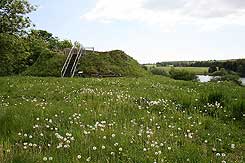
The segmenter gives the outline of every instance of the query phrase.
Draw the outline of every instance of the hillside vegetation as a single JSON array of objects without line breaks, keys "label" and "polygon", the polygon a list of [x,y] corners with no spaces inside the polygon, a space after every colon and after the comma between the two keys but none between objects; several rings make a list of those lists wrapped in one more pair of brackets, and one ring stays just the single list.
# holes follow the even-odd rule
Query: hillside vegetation
[{"label": "hillside vegetation", "polygon": [[162,77],[136,78],[106,78],[102,79],[94,78],[75,78],[71,79],[53,78],[13,77],[0,78],[0,162],[26,162],[30,163],[39,162],[71,163],[86,162],[116,162],[142,163],[155,162],[183,162],[200,163],[215,162],[240,163],[245,162],[245,130],[244,126],[245,100],[245,88],[224,82],[219,84],[178,81]]},{"label": "hillside vegetation", "polygon": [[[83,76],[87,77],[94,76],[128,76],[135,77],[144,76],[148,74],[148,72],[142,68],[140,64],[135,60],[122,51],[118,50],[106,52],[94,52],[88,51],[84,57],[82,57],[78,65],[77,71],[83,72]],[[61,54],[49,52],[41,55],[35,63],[25,71],[24,70],[23,75],[36,76],[52,76],[56,77],[60,76],[60,72],[67,56]]]},{"label": "hillside vegetation", "polygon": [[135,60],[122,51],[118,50],[113,50],[115,51],[103,52],[87,52],[87,56],[86,54],[84,58],[82,58],[80,64],[78,68],[79,71],[83,71],[85,75],[91,76],[89,75],[91,74],[107,75],[126,76],[136,77],[148,75],[148,72],[144,69],[143,69],[141,65]]},{"label": "hillside vegetation", "polygon": [[[66,58],[62,51],[73,46],[71,40],[61,40],[45,30],[29,30],[32,24],[28,15],[36,9],[26,0],[3,0],[0,4],[0,51],[0,76],[5,76],[0,78],[0,163],[38,163],[42,162],[65,163],[82,163],[86,162],[99,163],[189,163],[245,163],[245,88],[226,81],[228,77],[233,80],[233,76],[223,76],[221,81],[214,83],[201,83],[190,81],[179,81],[164,77],[166,71],[156,68],[152,73],[159,76],[148,75],[148,71],[141,67],[138,62],[123,52],[118,50],[106,52],[94,52],[88,51],[79,63],[77,71],[83,72],[82,76],[123,76],[119,78],[59,78],[61,69]],[[195,79],[195,73],[184,70],[171,69],[168,75],[179,80],[191,80]],[[245,67],[234,62],[231,67],[242,74]],[[217,73],[224,73],[224,70]],[[226,67],[230,67],[230,62]]]},{"label": "hillside vegetation", "polygon": [[[60,40],[47,31],[39,30],[33,30],[25,36],[19,36],[7,34],[0,33],[0,47],[1,45],[0,54],[0,76],[17,75],[35,76],[46,77],[44,76],[56,77],[61,76],[61,71],[62,67],[65,62],[67,56],[63,55],[63,49],[72,47],[71,41],[67,40]],[[122,51],[118,50],[106,52],[90,52],[89,50],[85,56],[81,58],[77,71],[83,71],[85,76],[109,76],[144,76],[149,73],[135,60]]]}]

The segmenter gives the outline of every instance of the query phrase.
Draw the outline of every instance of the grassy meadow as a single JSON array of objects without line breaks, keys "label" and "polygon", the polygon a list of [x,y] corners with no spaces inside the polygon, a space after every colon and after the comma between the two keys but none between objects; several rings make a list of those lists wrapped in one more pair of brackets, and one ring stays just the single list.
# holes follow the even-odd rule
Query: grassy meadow
[{"label": "grassy meadow", "polygon": [[[174,67],[175,69],[180,70],[185,70],[196,74],[197,75],[201,75],[207,73],[208,73],[208,67]],[[169,72],[170,71],[172,67],[160,67],[158,68],[163,69],[167,72]]]},{"label": "grassy meadow", "polygon": [[245,162],[245,88],[227,82],[213,83],[205,83],[178,81],[163,77],[152,76],[140,78],[62,78],[14,77],[0,77],[0,162],[26,163],[37,162],[72,163],[84,162],[103,163],[158,163],[162,162],[175,163],[204,163],[217,162],[222,163]]}]

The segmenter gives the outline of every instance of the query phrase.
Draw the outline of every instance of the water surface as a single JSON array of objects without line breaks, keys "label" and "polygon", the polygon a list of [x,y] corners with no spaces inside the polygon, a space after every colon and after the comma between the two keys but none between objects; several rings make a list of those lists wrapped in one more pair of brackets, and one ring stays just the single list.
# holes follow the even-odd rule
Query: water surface
[{"label": "water surface", "polygon": [[[215,76],[203,75],[197,75],[198,78],[200,82],[205,83],[211,81],[214,77]],[[240,78],[241,82],[242,80],[242,85],[245,85],[245,78]]]}]

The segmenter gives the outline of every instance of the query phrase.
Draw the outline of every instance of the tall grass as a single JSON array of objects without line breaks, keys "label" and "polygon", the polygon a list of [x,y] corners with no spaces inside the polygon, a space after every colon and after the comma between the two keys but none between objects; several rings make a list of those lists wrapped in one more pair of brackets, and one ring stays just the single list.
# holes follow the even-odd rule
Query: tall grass
[{"label": "tall grass", "polygon": [[244,106],[245,88],[227,82],[221,83],[202,83],[182,81],[177,81],[163,77],[154,76],[145,78],[108,78],[100,79],[92,78],[88,79],[84,78],[65,79],[57,78],[11,77],[0,78],[0,162],[54,162],[58,163],[85,162],[141,162],[145,163],[152,162],[218,162],[244,162],[244,142],[245,138],[244,131]]}]

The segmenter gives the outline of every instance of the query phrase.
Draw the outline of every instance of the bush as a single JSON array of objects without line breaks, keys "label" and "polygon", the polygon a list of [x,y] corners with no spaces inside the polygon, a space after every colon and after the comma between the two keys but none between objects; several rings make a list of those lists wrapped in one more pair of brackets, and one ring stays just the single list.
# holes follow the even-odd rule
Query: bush
[{"label": "bush", "polygon": [[228,74],[228,72],[223,68],[222,68],[218,71],[216,71],[210,74],[212,76],[223,76]]},{"label": "bush", "polygon": [[239,85],[243,84],[242,83],[240,79],[240,76],[231,74],[227,74],[225,75],[213,78],[211,81],[215,82],[222,81],[229,81]]},{"label": "bush", "polygon": [[197,75],[196,77],[195,73],[190,72],[185,70],[179,70],[172,68],[169,72],[171,78],[172,78],[176,80],[184,80],[188,81],[195,80],[197,79]]},{"label": "bush", "polygon": [[217,67],[215,65],[211,65],[208,70],[209,73],[213,73],[217,71]]},{"label": "bush", "polygon": [[156,68],[151,68],[150,71],[153,75],[158,75],[165,76],[169,75],[167,73],[164,69]]}]

